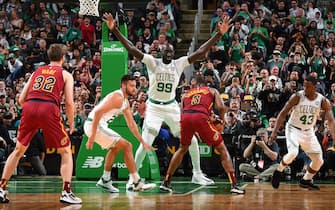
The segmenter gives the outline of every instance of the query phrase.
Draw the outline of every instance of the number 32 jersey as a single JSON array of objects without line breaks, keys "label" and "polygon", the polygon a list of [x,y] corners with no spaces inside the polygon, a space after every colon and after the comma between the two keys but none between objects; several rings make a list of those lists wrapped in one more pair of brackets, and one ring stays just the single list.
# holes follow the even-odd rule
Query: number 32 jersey
[{"label": "number 32 jersey", "polygon": [[53,101],[60,105],[61,99],[61,97],[63,93],[64,85],[65,85],[63,76],[62,71],[62,67],[58,66],[53,66],[47,65],[49,66],[42,66],[37,69],[33,74],[31,80],[30,87],[29,87],[27,100],[32,99],[38,99],[50,101]]},{"label": "number 32 jersey", "polygon": [[305,95],[303,90],[296,93],[299,95],[300,99],[298,103],[293,109],[288,122],[292,125],[301,128],[302,130],[313,129],[319,115],[321,109],[321,105],[323,97],[321,94],[317,93],[317,97],[313,100],[309,100]]},{"label": "number 32 jersey", "polygon": [[175,99],[175,91],[177,88],[179,83],[180,77],[185,67],[189,65],[188,58],[187,56],[183,56],[176,60],[172,60],[170,64],[164,64],[162,59],[158,59],[148,54],[144,54],[142,61],[147,66],[149,79],[149,88],[148,95],[151,99],[163,102],[166,102]]}]

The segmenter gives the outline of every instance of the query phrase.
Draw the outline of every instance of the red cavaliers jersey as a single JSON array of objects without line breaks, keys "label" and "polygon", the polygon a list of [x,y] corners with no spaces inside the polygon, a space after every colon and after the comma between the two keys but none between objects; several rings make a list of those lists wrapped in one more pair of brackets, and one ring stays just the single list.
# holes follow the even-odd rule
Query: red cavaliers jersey
[{"label": "red cavaliers jersey", "polygon": [[55,103],[58,105],[60,105],[62,93],[63,93],[64,85],[64,80],[62,72],[62,67],[58,66],[42,66],[37,69],[34,73],[31,79],[31,83],[28,92],[27,100],[32,99],[38,99],[57,102]]},{"label": "red cavaliers jersey", "polygon": [[211,111],[212,111],[213,101],[213,96],[208,87],[202,87],[200,88],[193,88],[186,92],[183,99],[183,109],[184,111],[188,110],[192,110],[196,111],[210,115]]}]

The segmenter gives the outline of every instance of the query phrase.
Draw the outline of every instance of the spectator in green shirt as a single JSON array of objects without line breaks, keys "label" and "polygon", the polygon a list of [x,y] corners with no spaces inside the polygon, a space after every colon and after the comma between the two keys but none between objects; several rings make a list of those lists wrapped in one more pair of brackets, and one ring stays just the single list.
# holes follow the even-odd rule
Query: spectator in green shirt
[{"label": "spectator in green shirt", "polygon": [[238,33],[234,33],[236,34],[233,34],[233,40],[231,46],[228,51],[228,53],[231,59],[231,61],[235,62],[239,64],[241,64],[243,62],[243,58],[245,53],[245,47],[244,42],[240,42],[239,34]]},{"label": "spectator in green shirt", "polygon": [[64,34],[63,41],[66,42],[70,42],[76,39],[81,40],[81,30],[78,29],[79,25],[79,22],[75,22],[73,25],[73,27],[70,27],[69,30],[68,29],[65,35]]},{"label": "spectator in green shirt", "polygon": [[265,28],[261,26],[261,21],[259,17],[256,17],[254,20],[254,26],[251,30],[248,37],[250,40],[256,38],[259,46],[265,47],[269,39],[269,37],[268,30]]}]

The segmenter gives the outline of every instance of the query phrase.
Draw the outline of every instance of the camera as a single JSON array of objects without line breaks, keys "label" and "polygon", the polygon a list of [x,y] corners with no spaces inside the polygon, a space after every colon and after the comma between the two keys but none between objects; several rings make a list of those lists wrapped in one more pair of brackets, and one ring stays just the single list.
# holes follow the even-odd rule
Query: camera
[{"label": "camera", "polygon": [[256,136],[256,139],[254,140],[258,141],[262,141],[262,138],[260,136]]},{"label": "camera", "polygon": [[89,110],[93,108],[93,105],[89,104],[90,103],[85,103],[84,105],[84,109],[85,109]]},{"label": "camera", "polygon": [[231,111],[230,113],[229,111],[228,116],[233,118],[234,116],[234,115]]}]

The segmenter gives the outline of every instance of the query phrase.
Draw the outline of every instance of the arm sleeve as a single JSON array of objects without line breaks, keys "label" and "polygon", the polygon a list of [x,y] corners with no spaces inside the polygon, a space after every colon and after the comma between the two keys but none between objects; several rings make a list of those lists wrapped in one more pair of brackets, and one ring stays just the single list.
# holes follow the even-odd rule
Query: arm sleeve
[{"label": "arm sleeve", "polygon": [[187,56],[183,56],[176,60],[175,61],[177,67],[177,71],[180,76],[184,70],[185,67],[191,64],[189,63],[188,58]]},{"label": "arm sleeve", "polygon": [[152,56],[148,54],[144,54],[142,61],[145,65],[146,63],[147,69],[150,72],[155,72],[155,58]]}]

